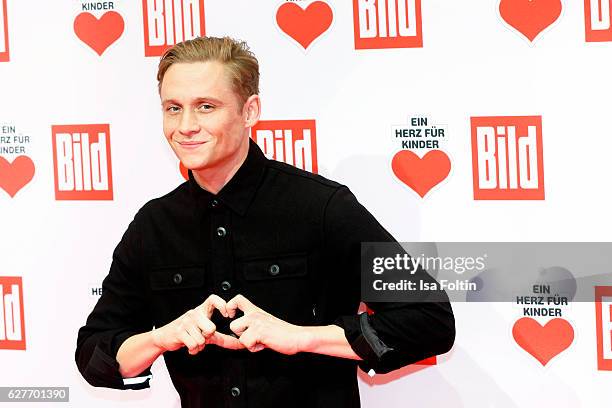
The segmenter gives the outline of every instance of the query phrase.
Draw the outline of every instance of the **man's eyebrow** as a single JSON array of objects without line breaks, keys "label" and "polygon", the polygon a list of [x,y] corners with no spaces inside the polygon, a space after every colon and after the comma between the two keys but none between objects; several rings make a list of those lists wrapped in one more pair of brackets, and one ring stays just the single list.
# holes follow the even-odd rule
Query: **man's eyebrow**
[{"label": "man's eyebrow", "polygon": [[[215,98],[211,97],[203,96],[205,97],[197,97],[192,99],[191,102],[193,104],[205,101],[213,103],[221,106],[222,102],[221,101]],[[176,100],[172,98],[169,98],[167,99],[162,100],[162,105],[168,104],[170,103],[180,105],[182,104]]]}]

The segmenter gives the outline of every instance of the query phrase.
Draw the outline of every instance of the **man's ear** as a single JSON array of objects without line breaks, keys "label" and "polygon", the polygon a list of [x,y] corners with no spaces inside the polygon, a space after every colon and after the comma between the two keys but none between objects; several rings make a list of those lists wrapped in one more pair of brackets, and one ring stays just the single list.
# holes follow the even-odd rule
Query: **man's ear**
[{"label": "man's ear", "polygon": [[254,126],[259,121],[261,110],[261,102],[259,96],[255,94],[250,96],[245,103],[243,109],[243,116],[245,123],[245,127],[249,128]]}]

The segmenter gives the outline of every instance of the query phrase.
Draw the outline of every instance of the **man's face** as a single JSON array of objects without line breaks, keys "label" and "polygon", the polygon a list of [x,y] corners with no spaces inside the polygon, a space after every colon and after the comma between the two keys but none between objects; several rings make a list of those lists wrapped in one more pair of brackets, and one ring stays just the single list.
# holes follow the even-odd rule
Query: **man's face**
[{"label": "man's face", "polygon": [[221,169],[231,166],[240,148],[248,137],[248,128],[243,114],[239,96],[234,92],[227,70],[220,62],[212,61],[210,62],[184,63],[175,63],[166,71],[160,90],[163,113],[163,130],[166,138],[179,159],[185,167],[192,170]]}]

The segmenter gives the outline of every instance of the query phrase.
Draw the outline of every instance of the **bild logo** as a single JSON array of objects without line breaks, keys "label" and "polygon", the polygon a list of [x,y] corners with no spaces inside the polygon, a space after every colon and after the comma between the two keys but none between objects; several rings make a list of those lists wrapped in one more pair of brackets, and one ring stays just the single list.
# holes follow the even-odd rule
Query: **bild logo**
[{"label": "bild logo", "polygon": [[92,125],[52,125],[52,135],[56,200],[113,200],[110,140],[110,128],[108,124],[96,124]]},{"label": "bild logo", "polygon": [[610,11],[612,7],[612,0],[585,0],[585,38],[587,42],[603,42],[612,41],[612,27],[610,15]]},{"label": "bild logo", "polygon": [[612,371],[612,286],[595,286],[595,293],[596,318],[597,334],[597,344],[598,370]]},{"label": "bild logo", "polygon": [[8,32],[7,11],[6,0],[0,0],[0,62],[9,62],[9,51]]},{"label": "bild logo", "polygon": [[421,11],[421,0],[353,0],[353,11],[354,29],[355,49],[402,48],[416,48],[423,47]]},{"label": "bild logo", "polygon": [[[316,141],[316,125],[315,120],[272,120],[268,121],[259,121],[256,126],[251,128],[251,137],[259,146],[267,158],[283,162],[304,170],[314,173],[318,173]],[[188,170],[184,167],[182,163],[179,163],[179,170],[184,179],[188,179]]]},{"label": "bild logo", "polygon": [[471,117],[472,158],[474,195],[474,200],[544,200],[544,185],[542,139],[542,116],[499,116],[497,117]]},{"label": "bild logo", "polygon": [[26,350],[24,315],[22,277],[0,277],[0,349]]},{"label": "bild logo", "polygon": [[281,161],[307,171],[315,173],[318,173],[316,146],[316,125],[315,120],[273,120],[269,121],[260,121],[251,130],[251,137],[259,146],[267,157],[274,160]]},{"label": "bild logo", "polygon": [[204,0],[142,0],[143,10],[145,56],[161,56],[165,50],[169,47],[185,40],[191,39],[205,35]]}]

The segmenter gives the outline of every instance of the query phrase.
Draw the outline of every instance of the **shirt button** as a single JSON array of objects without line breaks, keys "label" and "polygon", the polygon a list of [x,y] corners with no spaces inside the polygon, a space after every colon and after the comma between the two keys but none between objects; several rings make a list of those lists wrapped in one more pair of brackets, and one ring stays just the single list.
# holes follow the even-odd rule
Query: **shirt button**
[{"label": "shirt button", "polygon": [[226,230],[224,227],[218,227],[216,230],[217,234],[219,237],[223,237],[227,235],[227,231]]},{"label": "shirt button", "polygon": [[210,204],[212,208],[216,208],[220,205],[219,204],[218,200],[214,199],[213,199]]},{"label": "shirt button", "polygon": [[231,390],[231,395],[234,397],[238,397],[240,394],[240,389],[237,387],[232,387]]},{"label": "shirt button", "polygon": [[230,289],[231,287],[231,286],[230,282],[226,281],[224,281],[221,283],[221,287],[223,291],[226,291]]},{"label": "shirt button", "polygon": [[274,264],[269,267],[269,274],[273,276],[275,276],[279,274],[280,270],[279,266],[276,264]]},{"label": "shirt button", "polygon": [[180,273],[176,273],[173,277],[173,279],[174,283],[178,285],[179,284],[182,282],[183,278],[181,274]]}]

